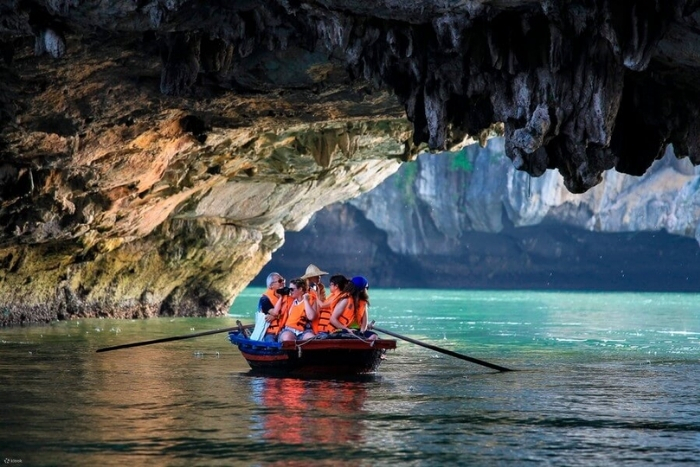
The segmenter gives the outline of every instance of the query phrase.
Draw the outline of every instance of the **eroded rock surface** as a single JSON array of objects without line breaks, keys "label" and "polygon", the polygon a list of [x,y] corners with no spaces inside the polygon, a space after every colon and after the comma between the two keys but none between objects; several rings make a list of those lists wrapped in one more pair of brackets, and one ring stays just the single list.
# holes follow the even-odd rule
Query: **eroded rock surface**
[{"label": "eroded rock surface", "polygon": [[367,1],[268,1],[106,0],[98,3],[79,0],[4,0],[0,2],[0,242],[0,322],[6,324],[80,316],[138,316],[221,313],[282,243],[285,230],[299,229],[318,208],[369,190],[419,151],[457,148],[474,138],[484,142],[489,135],[505,134],[507,155],[517,168],[535,176],[557,168],[570,192],[584,192],[598,183],[602,172],[610,168],[641,175],[671,142],[677,155],[698,164],[698,68],[700,64],[697,1],[591,2],[505,0],[453,2]]},{"label": "eroded rock surface", "polygon": [[[535,289],[555,290],[666,291],[699,292],[700,286],[695,279],[700,273],[700,167],[693,167],[687,159],[676,159],[670,150],[640,178],[608,170],[603,176],[603,182],[580,196],[569,193],[564,186],[562,177],[552,170],[537,179],[515,170],[504,154],[503,138],[492,138],[484,149],[471,146],[455,153],[424,154],[402,167],[375,189],[349,201],[328,207],[315,214],[303,231],[288,234],[284,243],[252,283],[261,286],[270,271],[279,271],[287,277],[303,272],[310,259],[293,254],[297,251],[309,252],[315,263],[332,274],[365,275],[374,288]],[[323,240],[343,236],[342,248]]]}]

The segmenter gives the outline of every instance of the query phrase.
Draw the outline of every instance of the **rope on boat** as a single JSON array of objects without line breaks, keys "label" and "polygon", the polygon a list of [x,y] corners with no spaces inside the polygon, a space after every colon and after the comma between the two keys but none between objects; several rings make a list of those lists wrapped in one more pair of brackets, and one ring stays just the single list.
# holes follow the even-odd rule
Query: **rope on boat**
[{"label": "rope on boat", "polygon": [[295,344],[298,350],[298,358],[301,358],[302,354],[302,347],[312,341],[317,339],[318,337],[319,336],[314,336],[313,338],[307,339],[303,341],[298,341]]}]

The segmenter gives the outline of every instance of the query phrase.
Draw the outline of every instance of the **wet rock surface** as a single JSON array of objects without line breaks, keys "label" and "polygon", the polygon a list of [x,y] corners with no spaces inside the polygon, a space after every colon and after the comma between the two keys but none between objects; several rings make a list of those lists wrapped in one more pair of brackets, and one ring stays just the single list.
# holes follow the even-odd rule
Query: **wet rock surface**
[{"label": "wet rock surface", "polygon": [[109,0],[97,3],[78,0],[3,0],[0,4],[0,284],[3,325],[85,315],[132,317],[186,314],[219,315],[283,242],[285,230],[299,230],[316,210],[371,189],[423,149],[438,151],[502,133],[506,139],[506,153],[517,168],[535,176],[557,168],[571,193],[589,191],[607,168],[640,175],[673,143],[676,155],[698,165],[699,15],[695,1],[587,2],[494,0],[489,2],[305,1],[219,2],[215,1]]}]

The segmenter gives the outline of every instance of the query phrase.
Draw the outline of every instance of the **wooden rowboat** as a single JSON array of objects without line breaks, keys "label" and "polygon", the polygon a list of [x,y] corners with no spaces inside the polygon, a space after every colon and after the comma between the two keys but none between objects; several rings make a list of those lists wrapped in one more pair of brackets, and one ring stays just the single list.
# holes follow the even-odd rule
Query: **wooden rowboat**
[{"label": "wooden rowboat", "polygon": [[302,341],[274,342],[266,342],[251,340],[239,331],[229,331],[229,339],[239,350],[254,372],[273,374],[334,375],[353,375],[371,373],[375,371],[383,359],[387,350],[396,348],[396,340],[388,339],[365,340],[353,337],[339,338],[311,339]]},{"label": "wooden rowboat", "polygon": [[[244,325],[237,320],[237,328],[229,328],[206,331],[192,334],[117,345],[96,349],[97,353],[173,341],[228,332],[230,341],[237,346],[253,370],[270,374],[285,374],[294,373],[314,376],[321,375],[355,375],[372,373],[377,369],[387,350],[396,348],[396,341],[388,339],[365,340],[357,336],[331,337],[324,339],[315,338],[303,341],[295,341],[280,343],[270,343],[250,339],[247,334],[254,325]],[[429,344],[386,330],[373,326],[372,329],[437,352],[503,372],[514,370]]]}]

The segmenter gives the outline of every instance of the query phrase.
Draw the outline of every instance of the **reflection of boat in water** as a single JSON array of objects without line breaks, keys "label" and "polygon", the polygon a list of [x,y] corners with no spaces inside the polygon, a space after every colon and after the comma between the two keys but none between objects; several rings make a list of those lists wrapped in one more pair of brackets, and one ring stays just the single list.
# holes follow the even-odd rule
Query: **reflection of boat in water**
[{"label": "reflection of boat in water", "polygon": [[330,374],[350,375],[375,372],[387,350],[396,348],[396,341],[389,339],[366,340],[355,337],[343,338],[310,339],[302,341],[276,342],[266,342],[251,340],[239,331],[230,331],[229,340],[237,347],[254,372],[277,374],[286,373],[319,375]]},{"label": "reflection of boat in water", "polygon": [[[350,380],[284,377],[264,377],[252,376],[250,380],[251,390],[250,394],[258,409],[254,415],[254,430],[260,430],[260,437],[270,442],[288,445],[308,446],[310,442],[316,451],[328,454],[346,453],[363,441],[365,426],[362,422],[367,395],[366,382]],[[275,444],[270,444],[265,461],[277,461]],[[284,465],[288,465],[291,460],[284,454]],[[309,465],[306,460],[298,465]],[[274,465],[264,461],[264,465]]]}]

